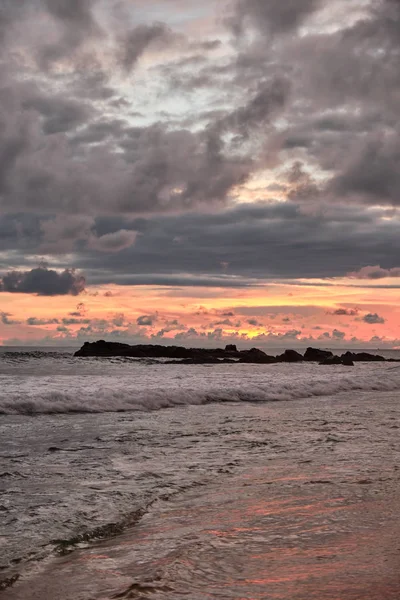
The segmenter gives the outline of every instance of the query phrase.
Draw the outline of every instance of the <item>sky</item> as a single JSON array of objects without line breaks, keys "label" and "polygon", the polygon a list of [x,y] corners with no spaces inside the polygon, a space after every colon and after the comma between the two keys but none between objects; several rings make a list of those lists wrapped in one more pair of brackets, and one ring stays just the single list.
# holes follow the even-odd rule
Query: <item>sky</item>
[{"label": "sky", "polygon": [[124,342],[214,347],[234,342],[239,347],[400,347],[400,0],[71,0],[0,0],[0,345],[78,345],[98,338]]}]

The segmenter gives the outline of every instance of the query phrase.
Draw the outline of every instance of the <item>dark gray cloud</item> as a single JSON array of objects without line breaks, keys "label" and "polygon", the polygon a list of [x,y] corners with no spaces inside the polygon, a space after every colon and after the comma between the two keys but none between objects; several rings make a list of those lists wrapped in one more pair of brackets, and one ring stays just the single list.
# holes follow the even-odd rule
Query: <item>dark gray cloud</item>
[{"label": "dark gray cloud", "polygon": [[119,252],[130,247],[135,243],[137,232],[122,229],[118,231],[106,234],[92,239],[91,243],[91,247],[102,252]]},{"label": "dark gray cloud", "polygon": [[[379,264],[386,269],[395,268],[398,263],[400,224],[398,219],[386,220],[384,210],[366,213],[362,208],[342,207],[330,210],[325,214],[304,212],[294,204],[244,204],[228,211],[220,211],[213,214],[191,214],[152,218],[143,223],[133,220],[130,225],[125,223],[124,229],[137,228],[143,232],[137,236],[135,245],[118,253],[103,255],[82,252],[78,266],[86,271],[91,280],[99,283],[115,281],[122,284],[198,285],[228,287],[252,286],[267,278],[333,277],[344,276],[350,271],[359,271],[361,264]],[[119,230],[121,223],[111,220],[109,224]],[[106,220],[102,220],[101,232],[107,231]]]},{"label": "dark gray cloud", "polygon": [[286,79],[276,77],[269,81],[264,82],[260,85],[254,96],[244,105],[239,107],[216,122],[213,127],[220,132],[230,133],[231,132],[236,133],[242,137],[248,137],[255,127],[260,127],[273,118],[276,114],[285,104],[290,88],[290,82]]},{"label": "dark gray cloud", "polygon": [[27,325],[34,326],[41,326],[51,324],[58,324],[59,320],[55,318],[49,319],[43,319],[35,317],[30,317],[26,319],[26,321]]},{"label": "dark gray cloud", "polygon": [[20,14],[25,4],[25,0],[2,0],[0,7],[0,43],[4,42],[7,34],[13,33],[9,31],[11,30],[13,24],[16,19]]},{"label": "dark gray cloud", "polygon": [[335,310],[329,314],[331,314],[339,316],[357,316],[359,311],[357,310],[359,309],[352,309],[340,308]]},{"label": "dark gray cloud", "polygon": [[130,72],[146,49],[151,46],[159,49],[174,42],[179,36],[175,34],[163,23],[157,23],[149,25],[144,24],[136,27],[126,33],[121,43],[121,63],[122,67],[126,73]]},{"label": "dark gray cloud", "polygon": [[[232,188],[247,179],[251,174],[252,160],[226,146],[217,131],[193,133],[184,129],[169,131],[165,125],[157,124],[144,127],[123,127],[119,119],[102,126],[98,124],[86,128],[73,137],[69,137],[89,114],[90,110],[82,104],[53,97],[49,100],[31,94],[31,90],[19,89],[0,96],[0,122],[4,132],[0,142],[0,188],[3,192],[0,203],[4,211],[19,210],[69,214],[153,212],[157,211],[186,210],[202,205],[206,206],[225,201]],[[77,150],[76,143],[79,139],[85,146]],[[101,147],[92,143],[104,139]]]},{"label": "dark gray cloud", "polygon": [[3,323],[5,325],[10,325],[19,324],[19,321],[13,320],[11,317],[13,316],[9,313],[5,312],[1,311],[3,312],[0,312],[0,317],[1,323]]},{"label": "dark gray cloud", "polygon": [[367,279],[374,280],[387,278],[392,277],[400,277],[400,267],[386,269],[382,268],[378,265],[374,266],[366,266],[356,272],[349,273],[348,276],[355,279]]},{"label": "dark gray cloud", "polygon": [[380,316],[376,313],[368,313],[368,314],[364,316],[362,320],[366,323],[371,324],[383,324],[386,322],[384,318]]},{"label": "dark gray cloud", "polygon": [[28,95],[28,89],[26,99],[22,101],[22,108],[27,111],[33,110],[39,114],[43,119],[42,125],[44,134],[46,135],[69,131],[87,122],[93,114],[93,110],[89,105],[74,99],[70,99],[55,95],[48,97],[41,94],[39,90],[36,96],[34,90]]},{"label": "dark gray cloud", "polygon": [[[32,257],[48,255],[59,271],[69,262],[68,254],[74,253],[74,264],[88,271],[91,283],[154,284],[169,286],[249,287],[274,278],[331,277],[349,275],[356,279],[398,278],[400,171],[399,99],[400,5],[397,0],[374,0],[348,5],[320,0],[239,0],[234,3],[229,28],[219,37],[203,38],[188,27],[185,35],[175,28],[174,21],[154,23],[151,8],[135,13],[127,0],[113,7],[98,0],[4,0],[0,4],[0,247],[0,267],[5,274],[0,286],[39,293],[78,293],[83,285],[57,279],[46,284],[29,274]],[[251,195],[271,203],[237,204],[238,189],[260,172],[265,185]],[[273,195],[290,197],[286,205],[271,201]],[[142,58],[145,52],[155,62],[150,68]],[[326,22],[327,8],[331,10],[333,22]]]},{"label": "dark gray cloud", "polygon": [[85,288],[85,278],[71,269],[67,269],[60,273],[42,266],[28,271],[11,271],[3,275],[0,279],[0,292],[36,294],[42,296],[51,296],[71,294],[72,295],[77,295],[83,292]]},{"label": "dark gray cloud", "polygon": [[63,325],[70,326],[68,325],[83,324],[88,324],[92,321],[90,319],[86,319],[70,317],[71,318],[63,318],[62,321]]},{"label": "dark gray cloud", "polygon": [[284,2],[280,0],[239,0],[236,5],[235,15],[232,17],[231,22],[236,32],[242,33],[245,28],[248,21],[256,28],[261,30],[263,33],[267,32],[273,34],[285,33],[295,29],[314,11],[321,5],[321,0],[287,0]]},{"label": "dark gray cloud", "polygon": [[[14,231],[1,240],[3,249],[14,251],[13,260],[16,265],[24,264],[24,257],[14,253],[21,247],[25,256],[37,256],[43,248],[49,248],[62,262],[64,253],[73,250],[78,254],[74,265],[86,273],[89,284],[116,283],[123,285],[145,285],[223,287],[253,287],[266,280],[279,278],[283,283],[305,285],[299,278],[351,276],[354,280],[353,285],[379,284],[374,279],[397,276],[400,245],[400,223],[396,215],[389,219],[384,208],[366,212],[362,207],[334,207],[322,212],[304,211],[295,203],[256,203],[239,205],[230,210],[220,210],[210,214],[194,213],[146,218],[101,217],[80,228],[79,221],[60,218],[57,222],[44,218],[39,227],[26,228],[27,218],[23,215],[13,217]],[[113,242],[113,248],[107,251],[105,242],[100,253],[98,244],[106,241]],[[126,232],[121,244],[120,231]],[[378,267],[363,267],[363,265],[382,265]]]},{"label": "dark gray cloud", "polygon": [[250,319],[246,322],[250,325],[256,327],[263,326],[263,324],[258,321],[256,320],[258,319]]},{"label": "dark gray cloud", "polygon": [[39,51],[40,60],[43,67],[49,66],[55,61],[57,61],[74,52],[89,38],[94,37],[100,37],[101,31],[94,15],[93,8],[98,0],[43,0],[44,7],[60,29],[60,34],[59,38],[56,42],[43,44]]},{"label": "dark gray cloud", "polygon": [[354,196],[369,203],[390,203],[398,206],[400,202],[400,130],[395,129],[389,133],[374,133],[361,142],[359,148],[354,150],[354,156],[343,172],[335,177],[329,188],[331,192],[340,197]]},{"label": "dark gray cloud", "polygon": [[157,316],[153,315],[144,315],[137,318],[137,325],[142,326],[152,326],[157,320]]},{"label": "dark gray cloud", "polygon": [[331,334],[333,339],[339,340],[343,340],[345,337],[345,332],[339,331],[341,330],[334,329]]}]

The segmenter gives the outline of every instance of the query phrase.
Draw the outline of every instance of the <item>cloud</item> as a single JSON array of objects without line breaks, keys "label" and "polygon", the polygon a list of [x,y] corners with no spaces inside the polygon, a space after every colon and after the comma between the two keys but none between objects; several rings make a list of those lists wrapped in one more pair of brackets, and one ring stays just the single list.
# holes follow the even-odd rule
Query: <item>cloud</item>
[{"label": "cloud", "polygon": [[0,312],[0,318],[1,322],[5,325],[12,325],[19,324],[19,321],[14,320],[9,317],[13,316],[9,313],[5,312],[1,311],[3,312]]},{"label": "cloud", "polygon": [[[387,219],[385,208],[366,211],[361,207],[332,206],[322,213],[305,212],[295,203],[254,202],[208,213],[199,211],[193,213],[140,217],[103,216],[91,221],[91,227],[77,225],[75,241],[73,222],[69,223],[64,237],[60,234],[58,246],[55,233],[50,233],[28,215],[22,215],[0,219],[0,247],[5,250],[21,250],[13,255],[16,265],[30,264],[29,255],[35,257],[51,243],[52,252],[60,252],[60,260],[64,262],[63,254],[75,248],[74,265],[86,273],[92,284],[115,283],[121,285],[157,285],[187,287],[239,288],[256,286],[276,278],[292,283],[294,277],[300,286],[305,284],[299,278],[318,278],[341,277],[358,272],[360,264],[381,264],[383,269],[393,276],[396,272],[400,247],[400,222],[398,218]],[[120,238],[120,230],[135,234],[135,244],[114,252],[92,248],[90,240],[111,235],[105,241],[124,244],[125,237]],[[221,273],[221,261],[230,263],[228,271]],[[323,285],[334,285],[326,279]],[[364,276],[360,283],[368,281]]]},{"label": "cloud", "polygon": [[156,49],[161,49],[171,44],[179,38],[178,34],[174,34],[164,23],[155,23],[150,25],[145,24],[139,25],[125,34],[121,44],[120,61],[123,69],[127,74],[134,68],[138,60],[149,46],[151,46]]},{"label": "cloud", "polygon": [[27,325],[34,326],[41,326],[51,324],[58,324],[59,322],[60,321],[56,318],[48,319],[43,319],[35,317],[30,317],[26,319],[26,321]]},{"label": "cloud", "polygon": [[387,321],[382,317],[377,314],[378,313],[371,314],[373,313],[369,313],[364,316],[362,320],[366,323],[371,324],[383,324]]},{"label": "cloud", "polygon": [[290,89],[290,83],[288,79],[281,77],[275,77],[270,80],[260,83],[254,96],[243,105],[234,110],[215,122],[213,126],[214,130],[221,132],[232,132],[236,133],[242,137],[248,137],[255,127],[259,127],[268,122],[284,105],[287,100]]},{"label": "cloud", "polygon": [[367,266],[363,268],[356,272],[348,273],[347,276],[351,278],[358,279],[380,279],[392,277],[400,277],[400,268],[398,267],[386,269],[382,268],[378,266]]},{"label": "cloud", "polygon": [[330,313],[327,314],[330,314],[340,316],[354,316],[358,315],[358,309],[351,309],[339,308]]},{"label": "cloud", "polygon": [[69,316],[76,317],[81,317],[85,315],[86,309],[85,305],[83,302],[79,302],[76,307],[76,310],[69,313]]},{"label": "cloud", "polygon": [[90,242],[90,247],[103,252],[119,252],[134,245],[136,239],[137,233],[133,231],[121,230],[95,238],[92,238]]},{"label": "cloud", "polygon": [[139,326],[151,326],[157,321],[157,317],[154,315],[145,315],[138,317],[136,321]]},{"label": "cloud", "polygon": [[11,271],[7,273],[0,278],[0,292],[36,294],[40,296],[51,296],[71,294],[76,296],[85,290],[85,278],[71,269],[66,269],[60,273],[42,266],[28,271]]},{"label": "cloud", "polygon": [[339,331],[341,330],[334,329],[332,333],[332,338],[338,340],[343,340],[345,337],[345,332]]},{"label": "cloud", "polygon": [[86,319],[78,318],[70,317],[72,318],[63,318],[62,321],[63,325],[70,326],[68,325],[83,324],[88,324],[92,321],[90,319]]},{"label": "cloud", "polygon": [[54,43],[45,43],[40,49],[40,58],[42,67],[50,66],[52,62],[57,61],[69,55],[91,38],[101,36],[101,30],[95,18],[93,10],[97,0],[43,0],[44,7],[60,29],[60,36]]},{"label": "cloud", "polygon": [[[400,3],[396,0],[353,2],[314,0],[234,0],[229,29],[215,19],[216,1],[203,4],[201,22],[192,2],[153,3],[91,0],[3,0],[0,11],[0,41],[3,59],[0,63],[0,246],[3,290],[33,289],[27,276],[38,257],[45,255],[60,270],[72,263],[86,272],[91,283],[131,285],[151,284],[183,288],[198,287],[198,293],[219,295],[219,288],[249,288],[279,279],[306,285],[300,278],[324,278],[320,285],[336,285],[327,279],[349,275],[354,279],[371,280],[399,276],[400,224],[398,209],[400,196],[399,89]],[[58,285],[36,283],[34,294],[79,293],[85,285],[62,284]],[[279,203],[270,198],[279,193]]]},{"label": "cloud", "polygon": [[239,0],[236,5],[236,12],[231,22],[236,32],[242,32],[245,27],[246,21],[250,21],[253,27],[264,33],[276,34],[288,33],[298,27],[312,12],[316,10],[321,3],[319,0],[287,0],[283,2],[279,0]]},{"label": "cloud", "polygon": [[257,319],[250,319],[246,322],[250,325],[256,327],[261,327],[263,326],[262,323],[258,322]]},{"label": "cloud", "polygon": [[400,130],[397,129],[385,134],[373,134],[367,137],[354,152],[354,156],[345,170],[336,176],[330,185],[330,190],[338,196],[347,197],[352,195],[371,203],[390,203],[394,205],[399,205],[400,179],[399,167],[400,163],[400,147],[399,136]]},{"label": "cloud", "polygon": [[174,336],[174,340],[181,341],[194,338],[205,337],[204,333],[202,334],[198,332],[195,328],[191,327],[186,330],[187,331],[181,332],[179,333]]}]

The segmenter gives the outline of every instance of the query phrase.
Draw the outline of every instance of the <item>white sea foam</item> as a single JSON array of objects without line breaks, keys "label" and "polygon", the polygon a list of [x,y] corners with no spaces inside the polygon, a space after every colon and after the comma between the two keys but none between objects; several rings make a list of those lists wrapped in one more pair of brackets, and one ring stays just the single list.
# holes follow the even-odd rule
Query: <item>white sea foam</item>
[{"label": "white sea foam", "polygon": [[[3,541],[0,550],[0,569],[3,575],[39,568],[33,559],[48,556],[53,552],[56,540],[67,540],[131,518],[132,514],[161,498],[173,498],[194,487],[209,502],[210,485],[219,484],[228,490],[231,474],[245,473],[247,483],[252,469],[261,467],[270,486],[272,465],[280,475],[275,486],[303,486],[304,482],[280,477],[290,469],[301,470],[306,463],[314,470],[308,479],[317,480],[328,478],[340,484],[340,496],[347,485],[351,499],[357,491],[356,482],[375,479],[377,487],[396,479],[400,375],[400,367],[389,363],[361,363],[352,368],[341,366],[322,367],[316,364],[300,364],[188,366],[143,363],[123,360],[75,359],[70,355],[21,354],[0,356],[0,480],[0,525]],[[70,577],[60,580],[57,562],[57,585],[69,595]],[[34,596],[53,600],[55,594],[48,590],[42,594],[32,587]],[[17,586],[15,598],[26,600],[27,594],[18,595]],[[157,530],[157,548],[163,534]],[[94,581],[93,572],[87,569],[87,577]]]},{"label": "white sea foam", "polygon": [[177,406],[230,402],[274,402],[335,395],[343,392],[362,391],[394,391],[400,389],[400,368],[386,363],[358,364],[352,369],[342,366],[324,367],[314,364],[241,365],[201,366],[122,364],[96,363],[84,363],[79,374],[62,371],[51,376],[42,372],[16,375],[9,373],[0,377],[0,414],[23,414],[28,415],[45,414],[115,412],[122,411],[150,411]]}]

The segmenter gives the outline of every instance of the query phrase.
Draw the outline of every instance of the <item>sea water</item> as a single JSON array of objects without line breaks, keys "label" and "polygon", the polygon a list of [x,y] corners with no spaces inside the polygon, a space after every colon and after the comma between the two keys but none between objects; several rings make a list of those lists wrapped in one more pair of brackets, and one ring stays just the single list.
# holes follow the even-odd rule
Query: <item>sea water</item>
[{"label": "sea water", "polygon": [[[355,367],[321,366],[313,363],[258,365],[169,365],[154,360],[74,358],[71,352],[3,352],[0,358],[0,570],[4,598],[55,600],[123,598],[171,599],[246,598],[384,600],[399,598],[397,543],[392,538],[396,525],[400,455],[399,415],[400,369],[396,363],[358,363]],[[376,548],[382,563],[366,547]]]}]

